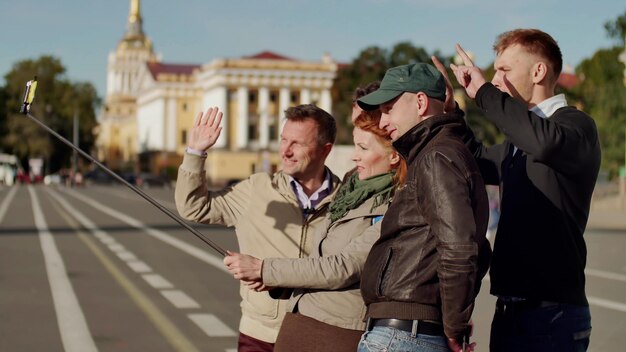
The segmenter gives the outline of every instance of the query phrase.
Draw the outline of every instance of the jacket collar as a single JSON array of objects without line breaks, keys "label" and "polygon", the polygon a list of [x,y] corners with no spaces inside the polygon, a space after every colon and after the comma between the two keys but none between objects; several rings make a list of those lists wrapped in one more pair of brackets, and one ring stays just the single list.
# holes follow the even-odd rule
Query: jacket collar
[{"label": "jacket collar", "polygon": [[[290,177],[281,170],[273,174],[272,180],[272,184],[274,188],[286,198],[298,204],[298,201],[292,187],[290,183]],[[329,203],[334,197],[342,181],[326,166],[326,170],[330,175],[331,182],[332,186],[332,193],[324,198],[318,205],[318,209],[322,205]]]},{"label": "jacket collar", "polygon": [[421,122],[416,125],[399,138],[393,143],[393,147],[398,151],[409,165],[429,143],[436,135],[446,129],[456,131],[460,135],[466,127],[462,114],[453,112],[451,113],[432,116]]}]

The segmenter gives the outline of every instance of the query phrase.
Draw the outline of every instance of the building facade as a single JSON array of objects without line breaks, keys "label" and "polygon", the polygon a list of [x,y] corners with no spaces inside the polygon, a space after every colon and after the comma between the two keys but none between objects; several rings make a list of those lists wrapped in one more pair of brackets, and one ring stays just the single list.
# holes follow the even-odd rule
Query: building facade
[{"label": "building facade", "polygon": [[216,105],[224,113],[221,136],[209,154],[207,165],[207,176],[216,183],[245,178],[255,171],[275,171],[279,166],[278,148],[281,125],[285,110],[290,106],[313,103],[330,112],[332,108],[330,91],[338,66],[327,54],[318,61],[305,61],[293,59],[268,51],[240,58],[219,58],[205,64],[183,64],[162,62],[153,51],[151,41],[143,34],[139,0],[131,0],[128,28],[116,51],[110,54],[107,70],[107,93],[99,134],[98,155],[112,166],[121,169],[130,165],[143,171],[161,173],[165,170],[172,174],[180,163],[194,119],[199,112]]}]

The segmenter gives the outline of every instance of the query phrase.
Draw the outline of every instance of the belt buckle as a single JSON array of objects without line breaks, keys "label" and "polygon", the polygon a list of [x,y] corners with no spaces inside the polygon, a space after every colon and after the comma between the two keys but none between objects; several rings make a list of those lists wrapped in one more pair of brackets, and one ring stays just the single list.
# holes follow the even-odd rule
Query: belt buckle
[{"label": "belt buckle", "polygon": [[373,327],[373,319],[370,317],[367,318],[366,327],[366,331],[371,331]]},{"label": "belt buckle", "polygon": [[411,336],[412,338],[416,338],[418,332],[419,326],[420,321],[418,320],[414,320],[412,321]]}]

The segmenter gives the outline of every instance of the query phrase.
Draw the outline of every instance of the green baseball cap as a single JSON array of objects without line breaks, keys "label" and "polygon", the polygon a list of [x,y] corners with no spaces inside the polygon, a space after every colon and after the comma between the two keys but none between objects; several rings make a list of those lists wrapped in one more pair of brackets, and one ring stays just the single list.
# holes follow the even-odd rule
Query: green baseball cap
[{"label": "green baseball cap", "polygon": [[446,93],[446,85],[443,76],[434,66],[424,63],[417,63],[399,66],[387,70],[378,90],[375,91],[358,99],[357,104],[364,110],[369,111],[377,109],[380,105],[393,99],[405,92],[415,93],[422,92],[432,98],[445,101]]}]

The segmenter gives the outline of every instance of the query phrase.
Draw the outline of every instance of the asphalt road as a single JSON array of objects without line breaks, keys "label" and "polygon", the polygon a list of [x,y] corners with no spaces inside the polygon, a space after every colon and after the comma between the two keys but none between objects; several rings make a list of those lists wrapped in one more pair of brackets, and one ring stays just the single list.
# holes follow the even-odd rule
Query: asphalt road
[{"label": "asphalt road", "polygon": [[[122,186],[93,186],[77,189],[49,186],[28,186],[6,187],[0,185],[0,351],[234,351],[240,315],[238,285],[223,269],[220,256],[204,243],[137,195]],[[591,305],[593,324],[590,351],[622,351],[626,341],[626,231],[589,231],[586,235],[588,249],[587,292]],[[489,283],[486,279],[479,296],[473,320],[478,351],[487,351],[489,331],[495,301],[488,293]],[[224,248],[237,250],[237,242],[232,230],[216,226],[194,225],[195,228]],[[174,212],[173,189],[146,189],[147,193]]]}]

